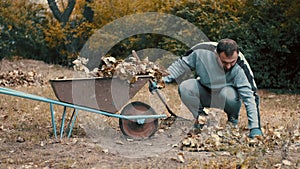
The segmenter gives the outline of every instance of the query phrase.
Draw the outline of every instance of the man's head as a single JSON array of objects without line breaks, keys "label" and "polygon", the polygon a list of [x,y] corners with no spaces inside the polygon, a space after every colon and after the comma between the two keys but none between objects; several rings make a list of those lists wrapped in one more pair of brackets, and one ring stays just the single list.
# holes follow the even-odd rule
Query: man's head
[{"label": "man's head", "polygon": [[235,64],[238,58],[239,50],[239,48],[237,44],[234,40],[230,39],[223,39],[218,42],[218,43],[216,51],[219,57],[219,65],[223,67],[225,71],[229,71]]}]

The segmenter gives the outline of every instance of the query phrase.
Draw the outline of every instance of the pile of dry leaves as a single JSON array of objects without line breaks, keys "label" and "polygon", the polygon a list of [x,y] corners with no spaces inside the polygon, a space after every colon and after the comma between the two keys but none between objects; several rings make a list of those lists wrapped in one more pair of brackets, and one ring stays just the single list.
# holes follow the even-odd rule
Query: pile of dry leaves
[{"label": "pile of dry leaves", "polygon": [[[245,128],[239,128],[232,125],[228,124],[224,127],[219,126],[219,122],[212,122],[205,126],[200,130],[191,130],[184,139],[182,139],[179,146],[181,150],[188,151],[229,151],[238,149],[246,151],[254,147],[259,147],[267,151],[277,147],[283,147],[287,144],[291,151],[300,151],[300,133],[298,129],[291,131],[287,132],[285,127],[280,126],[271,128],[269,124],[262,128],[264,136],[258,136],[253,139],[248,138],[249,130]],[[216,111],[209,111],[210,116],[211,116],[209,120],[215,120],[216,115]]]},{"label": "pile of dry leaves", "polygon": [[158,65],[150,61],[146,57],[144,60],[140,60],[136,54],[134,50],[132,53],[133,56],[128,59],[128,61],[120,59],[115,58],[110,56],[105,56],[101,58],[101,68],[96,68],[90,71],[85,65],[88,63],[88,59],[80,57],[73,61],[74,66],[73,67],[75,71],[81,71],[85,72],[87,77],[117,77],[122,80],[126,80],[130,83],[134,83],[139,76],[151,76],[155,82],[157,82],[159,88],[163,88],[164,84],[161,77],[168,75],[167,71],[162,68]]},{"label": "pile of dry leaves", "polygon": [[45,83],[41,74],[39,74],[32,70],[33,71],[28,71],[28,72],[17,69],[15,70],[10,71],[6,72],[1,72],[0,75],[0,86],[12,87],[13,86],[29,86],[44,85]]}]

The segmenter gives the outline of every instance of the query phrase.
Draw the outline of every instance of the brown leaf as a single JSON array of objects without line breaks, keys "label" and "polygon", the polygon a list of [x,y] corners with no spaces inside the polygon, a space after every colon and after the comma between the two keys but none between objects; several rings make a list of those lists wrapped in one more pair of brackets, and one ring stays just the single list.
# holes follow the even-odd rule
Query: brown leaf
[{"label": "brown leaf", "polygon": [[184,163],[185,162],[185,158],[183,153],[179,153],[177,154],[178,160],[180,163]]},{"label": "brown leaf", "polygon": [[292,162],[288,160],[282,160],[282,164],[283,164],[287,166],[291,166],[292,164]]},{"label": "brown leaf", "polygon": [[24,141],[26,140],[22,137],[18,136],[16,141],[20,143],[26,142]]}]

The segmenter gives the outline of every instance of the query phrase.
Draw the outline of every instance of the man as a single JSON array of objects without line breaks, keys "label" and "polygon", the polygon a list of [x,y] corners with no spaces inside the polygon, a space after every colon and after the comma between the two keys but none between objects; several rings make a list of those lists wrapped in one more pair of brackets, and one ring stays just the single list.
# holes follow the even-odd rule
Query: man
[{"label": "man", "polygon": [[239,52],[239,48],[236,42],[231,39],[222,39],[217,43],[209,42],[196,45],[190,52],[173,63],[168,68],[170,75],[162,78],[166,83],[170,83],[180,78],[185,73],[191,70],[195,71],[196,78],[186,80],[179,84],[178,90],[182,101],[192,113],[195,119],[194,128],[202,128],[206,123],[206,117],[207,115],[203,109],[206,107],[211,107],[223,109],[226,113],[228,118],[228,122],[236,126],[238,123],[238,119],[242,101],[244,102],[246,108],[248,120],[248,126],[250,130],[249,138],[262,135],[260,123],[259,102],[259,97],[256,92],[257,88],[253,78],[253,74],[249,66],[242,53]]}]

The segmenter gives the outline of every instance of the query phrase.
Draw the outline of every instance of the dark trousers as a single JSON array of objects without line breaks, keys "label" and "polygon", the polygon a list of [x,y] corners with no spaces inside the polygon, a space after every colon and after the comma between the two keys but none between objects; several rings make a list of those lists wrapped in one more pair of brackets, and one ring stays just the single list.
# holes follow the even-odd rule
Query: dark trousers
[{"label": "dark trousers", "polygon": [[184,81],[179,85],[179,86],[178,90],[182,101],[187,107],[196,119],[199,113],[199,112],[203,111],[204,106],[205,107],[218,108],[224,110],[230,118],[238,119],[239,114],[242,102],[238,94],[237,90],[232,87],[228,86],[225,87],[221,89],[216,90],[212,90],[200,84],[200,82],[196,79],[189,79]]}]

